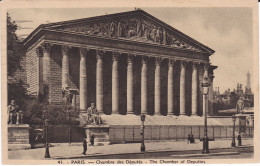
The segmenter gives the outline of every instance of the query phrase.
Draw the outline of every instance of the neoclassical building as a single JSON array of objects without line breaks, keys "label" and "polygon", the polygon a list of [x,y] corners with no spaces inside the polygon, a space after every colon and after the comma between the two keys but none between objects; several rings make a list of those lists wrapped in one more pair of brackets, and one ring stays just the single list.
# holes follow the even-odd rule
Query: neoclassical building
[{"label": "neoclassical building", "polygon": [[201,116],[203,113],[202,109],[203,105],[203,91],[201,86],[203,75],[205,71],[209,73],[211,83],[208,100],[209,112],[213,112],[213,70],[218,67],[210,65],[209,58],[215,51],[179,31],[142,10],[133,11],[88,18],[39,25],[23,42],[26,52],[26,71],[28,90],[32,95],[46,94],[50,103],[55,104],[63,104],[63,90],[69,88],[74,93],[72,101],[73,105],[83,110],[90,106],[90,103],[95,103],[98,111],[107,114],[136,114],[145,113],[151,115],[169,115],[192,116]]}]

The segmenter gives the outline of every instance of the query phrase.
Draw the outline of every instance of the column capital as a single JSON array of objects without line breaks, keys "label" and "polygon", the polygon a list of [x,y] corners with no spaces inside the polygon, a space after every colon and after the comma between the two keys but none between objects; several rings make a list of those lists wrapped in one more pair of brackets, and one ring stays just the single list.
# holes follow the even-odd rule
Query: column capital
[{"label": "column capital", "polygon": [[107,52],[105,50],[101,49],[96,49],[96,54],[100,56],[102,56]]},{"label": "column capital", "polygon": [[101,50],[96,50],[96,60],[101,59],[102,59],[104,54],[105,54],[105,51]]},{"label": "column capital", "polygon": [[53,44],[48,43],[44,43],[40,46],[43,52],[43,53],[48,52],[50,52],[51,48],[53,45]]},{"label": "column capital", "polygon": [[168,58],[168,63],[169,67],[173,67],[173,66],[176,61],[175,59],[171,58],[169,60]]},{"label": "column capital", "polygon": [[162,60],[162,58],[158,57],[156,57],[155,60],[155,65],[158,66],[161,64]]},{"label": "column capital", "polygon": [[199,65],[199,63],[195,62],[193,62],[192,68],[193,70],[197,70],[197,69]]},{"label": "column capital", "polygon": [[80,56],[81,57],[86,57],[87,53],[88,50],[89,52],[89,49],[87,48],[81,47],[79,48]]},{"label": "column capital", "polygon": [[143,55],[142,56],[142,64],[146,64],[148,60],[148,57]]},{"label": "column capital", "polygon": [[133,60],[134,54],[128,54],[128,59],[127,57],[128,63],[133,63]]},{"label": "column capital", "polygon": [[41,47],[37,47],[39,48],[36,48],[35,53],[36,51],[37,57],[43,57],[43,53],[42,55],[43,52]]},{"label": "column capital", "polygon": [[115,51],[113,51],[112,54],[112,59],[113,61],[117,61],[119,57],[119,55],[122,53]]},{"label": "column capital", "polygon": [[187,61],[183,60],[181,60],[180,66],[181,68],[185,68],[187,64]]},{"label": "column capital", "polygon": [[69,46],[63,45],[61,46],[62,54],[63,55],[68,55],[68,51],[72,48]]}]

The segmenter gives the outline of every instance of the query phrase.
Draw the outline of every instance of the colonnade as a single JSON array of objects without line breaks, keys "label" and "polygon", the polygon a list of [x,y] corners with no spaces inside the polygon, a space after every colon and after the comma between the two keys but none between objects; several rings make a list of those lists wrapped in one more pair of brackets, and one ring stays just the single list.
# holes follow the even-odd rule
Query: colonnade
[{"label": "colonnade", "polygon": [[[155,115],[160,115],[161,109],[160,111],[161,93],[160,89],[161,87],[161,76],[160,74],[162,58],[167,58],[168,62],[167,94],[167,115],[174,115],[174,93],[173,91],[174,67],[176,60],[175,58],[170,58],[161,56],[163,57],[155,57],[154,96],[154,109]],[[80,109],[85,110],[87,109],[87,74],[86,57],[88,53],[89,49],[85,48],[79,48],[80,59],[79,74],[79,87]],[[103,66],[103,58],[105,51],[96,48],[96,107],[99,112],[103,112]],[[119,82],[118,61],[121,53],[116,51],[114,53],[112,50],[112,114],[119,114]],[[134,55],[129,53],[127,59],[127,90],[127,114],[134,114],[134,89],[133,58]],[[147,64],[148,56],[140,55],[135,56],[142,56],[141,79],[141,113],[147,114],[147,71]],[[199,87],[198,78],[198,67],[199,63],[193,62],[192,74],[191,113],[193,115],[197,115],[198,111],[198,85]],[[185,91],[186,77],[186,72],[187,60],[180,60],[180,89],[179,87],[180,95],[180,115],[186,115],[185,105],[186,101]],[[69,63],[68,50],[71,48],[67,46],[62,46],[62,88],[68,87],[69,71]],[[50,50],[48,46],[43,52],[43,68],[49,68],[50,62]],[[47,73],[43,73],[43,78],[47,77],[48,74],[47,70],[43,70]]]}]

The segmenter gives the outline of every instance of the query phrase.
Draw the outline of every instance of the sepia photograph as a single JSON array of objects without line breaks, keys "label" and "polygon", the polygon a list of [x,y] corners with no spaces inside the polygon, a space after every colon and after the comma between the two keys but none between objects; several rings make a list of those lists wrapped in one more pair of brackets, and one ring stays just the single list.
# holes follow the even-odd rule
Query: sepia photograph
[{"label": "sepia photograph", "polygon": [[117,3],[113,1],[112,5],[107,3],[87,1],[73,1],[54,3],[31,4],[6,1],[1,4],[1,24],[2,90],[2,126],[2,157],[5,164],[31,164],[29,162],[51,164],[182,164],[231,163],[248,163],[257,162],[259,134],[259,106],[258,35],[257,0],[220,3],[204,0],[193,3],[187,0],[187,3],[159,1],[154,4],[144,3]]}]

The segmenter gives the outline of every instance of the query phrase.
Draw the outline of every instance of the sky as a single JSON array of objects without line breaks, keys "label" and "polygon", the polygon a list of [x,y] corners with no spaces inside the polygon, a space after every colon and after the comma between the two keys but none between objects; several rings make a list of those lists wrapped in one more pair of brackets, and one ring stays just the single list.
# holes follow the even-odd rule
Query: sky
[{"label": "sky", "polygon": [[[244,89],[246,85],[246,75],[249,70],[252,76],[253,68],[253,48],[252,44],[253,40],[252,28],[253,24],[252,17],[252,10],[248,8],[231,7],[227,8],[205,8],[176,8],[168,7],[170,8],[141,8],[145,11],[182,32],[189,36],[216,51],[210,58],[210,62],[218,67],[214,72],[215,76],[214,81],[214,87],[219,87],[222,93],[229,88],[232,90],[236,87],[237,83],[241,83]],[[65,9],[45,8],[27,9],[13,9],[8,11],[11,17],[20,27],[17,31],[18,35],[23,38],[27,36],[37,27],[41,24],[53,22],[63,21],[90,17],[116,13],[134,10],[134,8],[79,8],[75,9],[69,8]],[[252,78],[251,76],[251,82],[253,82]]]}]

